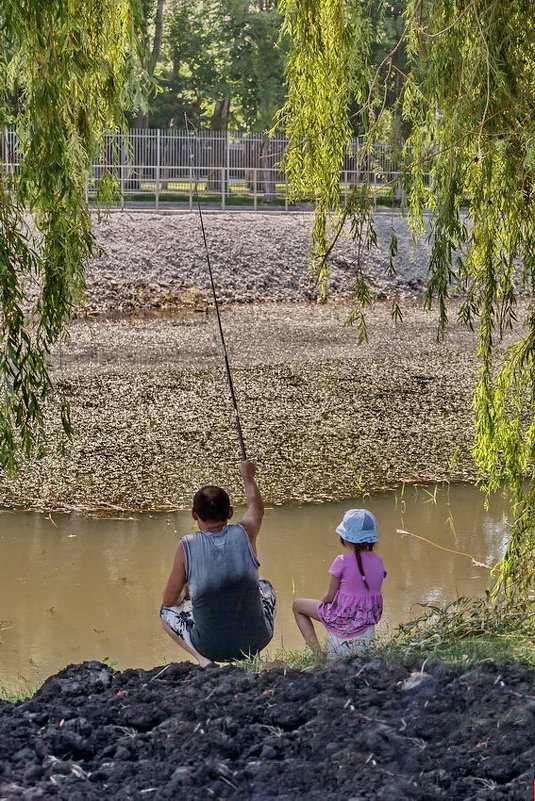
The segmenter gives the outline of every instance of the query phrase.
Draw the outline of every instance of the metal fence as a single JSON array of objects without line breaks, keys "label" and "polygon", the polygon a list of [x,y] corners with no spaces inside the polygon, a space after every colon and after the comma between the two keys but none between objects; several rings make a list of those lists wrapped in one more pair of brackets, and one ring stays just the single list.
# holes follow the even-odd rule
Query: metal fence
[{"label": "metal fence", "polygon": [[[196,191],[203,203],[222,208],[296,207],[289,203],[287,174],[279,166],[288,143],[285,136],[270,137],[257,133],[198,130],[193,134],[183,130],[165,129],[131,129],[128,133],[105,135],[100,161],[94,164],[86,182],[86,196],[90,202],[98,203],[100,182],[113,178],[118,188],[118,207],[135,206],[159,208],[166,206],[193,207]],[[340,177],[340,192],[346,196],[354,186],[365,182],[370,183],[377,198],[388,195],[400,199],[400,150],[388,144],[378,142],[365,157],[361,139],[349,140]],[[15,131],[5,130],[1,139],[0,154],[4,169],[15,173],[18,169],[20,151]]]}]

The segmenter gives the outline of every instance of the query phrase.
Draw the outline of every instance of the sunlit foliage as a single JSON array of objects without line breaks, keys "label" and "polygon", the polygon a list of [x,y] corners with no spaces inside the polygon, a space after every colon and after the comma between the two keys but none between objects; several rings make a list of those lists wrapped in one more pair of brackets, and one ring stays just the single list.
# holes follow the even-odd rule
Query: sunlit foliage
[{"label": "sunlit foliage", "polygon": [[[15,468],[19,453],[29,454],[42,447],[43,406],[51,390],[48,357],[76,303],[83,297],[84,268],[94,243],[89,212],[84,197],[84,183],[91,162],[99,148],[101,132],[123,126],[123,110],[133,104],[141,82],[137,29],[140,20],[137,0],[5,0],[0,9],[0,130],[15,124],[20,146],[20,166],[14,173],[0,165],[0,377],[2,384],[2,403],[0,407],[0,465],[5,469]],[[68,406],[62,412],[65,431],[70,429]],[[4,140],[4,161],[10,162],[9,143]]]},{"label": "sunlit foliage", "polygon": [[[500,586],[526,598],[529,580],[533,580],[535,544],[535,487],[532,480],[535,454],[535,341],[535,316],[527,320],[527,336],[512,347],[498,365],[494,349],[502,331],[514,322],[517,286],[532,292],[535,284],[535,8],[526,0],[505,3],[494,0],[464,3],[441,0],[428,6],[417,0],[407,8],[409,47],[413,62],[412,74],[405,91],[405,113],[413,121],[414,131],[407,144],[412,147],[410,163],[411,210],[416,219],[425,205],[433,211],[434,239],[427,296],[429,304],[435,296],[440,304],[442,327],[447,321],[446,301],[452,284],[460,285],[464,297],[460,313],[462,321],[479,330],[480,379],[475,392],[476,436],[475,455],[486,485],[495,490],[504,478],[511,492],[515,517],[508,551],[500,576]],[[426,163],[431,167],[430,187],[426,187],[421,177]]]},{"label": "sunlit foliage", "polygon": [[284,100],[283,78],[285,43],[280,37],[281,17],[275,0],[256,0],[246,3],[241,0],[169,0],[166,6],[162,52],[158,65],[160,91],[150,102],[149,124],[155,127],[184,127],[184,113],[197,128],[263,130],[272,125],[273,116]]},{"label": "sunlit foliage", "polygon": [[[403,112],[409,135],[406,145],[404,182],[413,230],[423,232],[423,212],[430,209],[433,238],[426,302],[439,302],[441,335],[447,329],[447,300],[453,286],[462,292],[461,320],[479,330],[480,379],[475,392],[476,440],[474,451],[485,486],[494,490],[504,479],[512,495],[515,518],[507,554],[501,566],[497,587],[519,603],[527,601],[534,574],[535,534],[535,485],[533,480],[535,438],[535,314],[526,321],[526,334],[497,365],[496,347],[502,331],[514,322],[518,286],[532,292],[535,284],[535,8],[530,0],[407,0],[403,37],[371,73],[362,43],[367,40],[369,24],[364,5],[353,6],[340,0],[310,0],[304,4],[287,0],[286,23],[292,46],[288,75],[290,104],[287,126],[291,140],[288,158],[296,192],[317,198],[314,251],[317,271],[324,278],[328,255],[345,227],[364,249],[374,243],[369,187],[364,176],[345,206],[334,188],[341,165],[347,131],[347,110],[355,96],[355,70],[368,82],[366,91],[359,85],[357,104],[367,141],[361,152],[364,164],[382,114],[396,54],[403,46],[410,62],[404,78]],[[366,338],[362,309],[371,299],[364,276],[357,262],[354,318]],[[395,239],[390,246],[395,257]]]},{"label": "sunlit foliage", "polygon": [[339,186],[340,170],[351,129],[349,117],[349,107],[354,98],[361,100],[366,91],[370,43],[369,39],[370,25],[361,14],[359,2],[341,0],[282,0],[281,7],[284,17],[283,30],[292,43],[287,66],[287,99],[279,117],[289,137],[290,147],[285,163],[289,178],[292,199],[311,198],[317,203],[313,235],[314,268],[323,290],[326,276],[324,253],[327,247],[327,218],[329,209],[340,207]]}]

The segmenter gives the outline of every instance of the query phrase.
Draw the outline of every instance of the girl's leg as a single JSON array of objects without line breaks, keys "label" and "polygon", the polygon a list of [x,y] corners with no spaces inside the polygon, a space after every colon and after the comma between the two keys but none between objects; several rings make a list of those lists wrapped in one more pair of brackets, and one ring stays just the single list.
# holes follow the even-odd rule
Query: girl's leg
[{"label": "girl's leg", "polygon": [[322,658],[324,655],[312,623],[312,618],[319,621],[318,610],[319,601],[314,599],[300,598],[296,598],[293,604],[293,611],[298,626],[307,644],[315,655]]}]

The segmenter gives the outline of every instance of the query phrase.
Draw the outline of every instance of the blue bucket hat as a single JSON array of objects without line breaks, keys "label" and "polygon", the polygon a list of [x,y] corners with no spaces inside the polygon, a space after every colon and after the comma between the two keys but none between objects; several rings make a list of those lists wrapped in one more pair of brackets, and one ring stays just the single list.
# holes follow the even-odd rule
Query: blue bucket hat
[{"label": "blue bucket hat", "polygon": [[352,543],[373,543],[378,541],[377,531],[377,522],[375,516],[369,511],[365,509],[351,509],[346,512],[340,525],[336,528],[336,532],[345,540]]}]

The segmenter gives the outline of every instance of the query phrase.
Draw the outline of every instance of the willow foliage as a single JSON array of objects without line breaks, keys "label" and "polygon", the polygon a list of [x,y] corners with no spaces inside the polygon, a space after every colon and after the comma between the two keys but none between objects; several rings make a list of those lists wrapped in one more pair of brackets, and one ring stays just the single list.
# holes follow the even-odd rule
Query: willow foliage
[{"label": "willow foliage", "polygon": [[[480,378],[475,392],[476,440],[474,451],[485,486],[494,490],[504,479],[511,492],[515,517],[507,553],[502,563],[496,588],[518,603],[527,598],[533,581],[535,544],[535,312],[527,319],[525,335],[501,358],[495,352],[502,332],[513,324],[519,285],[532,294],[535,284],[535,9],[531,0],[407,0],[403,44],[409,56],[410,70],[404,77],[403,113],[411,132],[405,148],[405,182],[411,223],[415,231],[423,231],[423,210],[430,209],[433,237],[426,302],[439,302],[441,334],[447,327],[447,302],[452,286],[462,290],[461,320],[479,331]],[[322,92],[322,80],[333,71],[337,76],[339,97],[345,97],[347,109],[355,78],[340,71],[338,64],[351,62],[354,40],[361,41],[367,25],[361,13],[336,0],[311,0],[312,7],[346,8],[346,37],[338,35],[339,25],[321,33],[321,37],[336,36],[340,49],[331,66],[318,45],[296,75],[289,69],[290,96],[297,94],[291,109],[301,120],[288,127],[291,139],[289,159],[304,172],[295,186],[319,187],[316,227],[316,249],[324,263],[345,222],[350,221],[352,233],[369,226],[369,206],[357,200],[367,193],[366,186],[357,187],[345,208],[331,187],[341,168],[347,120],[340,124],[323,110],[331,94]],[[367,97],[361,111],[369,137],[382,111],[381,93],[393,61],[387,57],[370,79],[366,63],[362,68],[369,81]],[[337,149],[330,151],[326,170],[318,160],[312,170],[302,154],[313,147],[306,135],[307,129],[311,141],[319,130],[324,138],[334,137]],[[317,19],[306,3],[294,6],[300,22],[291,21],[294,32]],[[357,271],[357,300],[366,301],[361,271]],[[301,87],[311,83],[322,96],[311,101]],[[329,229],[329,209],[332,213],[330,239],[322,233]],[[300,47],[300,39],[293,34],[294,51]]]},{"label": "willow foliage", "polygon": [[326,275],[326,260],[324,256],[328,238],[327,221],[329,209],[339,205],[339,182],[340,168],[351,131],[348,108],[354,97],[363,98],[367,83],[367,66],[370,44],[370,27],[361,14],[359,0],[281,0],[280,9],[284,15],[283,30],[292,43],[287,65],[287,100],[279,115],[279,120],[286,130],[290,141],[290,147],[284,163],[288,173],[292,199],[313,198],[317,208],[313,236],[314,269],[323,289]]},{"label": "willow foliage", "polygon": [[[446,300],[452,283],[460,284],[463,291],[460,319],[479,330],[480,377],[474,396],[476,423],[475,456],[487,486],[494,490],[504,478],[511,492],[516,517],[498,585],[519,597],[527,597],[528,583],[533,580],[535,544],[535,486],[533,479],[535,448],[535,340],[535,315],[527,321],[525,336],[498,361],[494,350],[504,329],[513,325],[518,285],[532,293],[535,283],[535,10],[530,0],[480,0],[468,4],[443,0],[428,5],[416,0],[407,9],[413,70],[405,91],[405,112],[414,122],[414,132],[410,138],[412,187],[411,207],[416,216],[426,204],[433,213],[434,241],[431,255],[428,302],[436,295],[441,309],[441,325],[447,321]],[[423,186],[422,169],[426,161],[430,166],[430,188]]]},{"label": "willow foliage", "polygon": [[[14,123],[18,135],[20,166],[15,170],[0,165],[0,367],[3,400],[0,406],[0,465],[6,469],[15,468],[20,451],[27,455],[43,445],[43,406],[52,389],[48,361],[51,346],[57,341],[84,290],[84,267],[94,247],[89,211],[84,196],[84,183],[92,161],[101,146],[101,132],[123,126],[123,110],[133,104],[141,76],[137,34],[140,16],[137,0],[4,0],[0,10],[0,131]],[[64,406],[62,414],[65,431],[70,431],[68,407]],[[7,161],[11,160],[7,145],[3,149]]]}]

